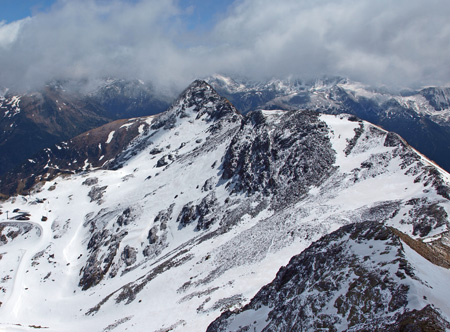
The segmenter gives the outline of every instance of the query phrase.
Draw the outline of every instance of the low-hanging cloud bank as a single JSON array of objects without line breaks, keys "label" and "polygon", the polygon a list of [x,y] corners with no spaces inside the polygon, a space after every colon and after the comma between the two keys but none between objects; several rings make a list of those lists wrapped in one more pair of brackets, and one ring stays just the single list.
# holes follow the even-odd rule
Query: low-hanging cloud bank
[{"label": "low-hanging cloud bank", "polygon": [[319,0],[315,1],[297,0],[236,0],[226,13],[218,13],[216,25],[207,32],[187,30],[190,12],[183,9],[177,0],[127,0],[103,1],[85,0],[75,1],[61,0],[47,12],[37,14],[31,18],[8,24],[0,23],[0,85],[30,88],[54,78],[79,78],[112,76],[144,79],[164,88],[184,86],[194,79],[217,72],[238,74],[256,79],[291,76],[309,78],[325,75],[339,75],[372,84],[407,86],[432,84],[441,85],[450,82],[450,67],[447,60],[450,53],[450,2],[443,0],[376,0]]}]

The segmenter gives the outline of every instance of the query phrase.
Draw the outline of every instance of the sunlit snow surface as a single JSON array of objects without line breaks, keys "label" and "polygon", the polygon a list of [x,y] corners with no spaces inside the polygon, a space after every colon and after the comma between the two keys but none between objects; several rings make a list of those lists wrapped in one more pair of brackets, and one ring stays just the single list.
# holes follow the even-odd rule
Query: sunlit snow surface
[{"label": "sunlit snow surface", "polygon": [[[347,116],[320,116],[328,126],[328,136],[336,152],[336,172],[319,186],[309,188],[309,192],[296,203],[275,211],[268,205],[259,205],[264,201],[270,201],[270,197],[230,192],[221,176],[221,163],[233,135],[240,127],[240,122],[228,122],[212,136],[208,122],[187,109],[184,117],[178,118],[173,128],[142,132],[138,139],[150,143],[118,170],[101,170],[58,178],[31,195],[15,197],[1,204],[0,222],[18,215],[15,209],[31,214],[28,221],[14,221],[17,225],[28,224],[31,230],[21,232],[0,247],[0,302],[0,331],[28,331],[37,326],[46,327],[45,331],[203,331],[222,311],[244,306],[261,287],[272,280],[279,268],[317,239],[345,224],[362,220],[372,207],[391,201],[399,205],[402,213],[408,214],[409,208],[404,202],[413,198],[423,198],[438,204],[450,214],[450,206],[447,200],[438,195],[431,184],[424,185],[424,181],[414,181],[419,173],[411,171],[418,161],[404,167],[402,158],[395,152],[397,148],[383,145],[387,133],[369,124],[349,121]],[[89,255],[87,247],[91,235],[87,221],[94,216],[109,212],[105,227],[114,231],[119,216],[130,206],[136,218],[123,228],[128,232],[121,242],[114,261],[119,270],[114,278],[108,273],[99,284],[83,291],[78,284]],[[195,230],[195,223],[180,229],[177,217],[188,202],[199,203],[209,193],[202,189],[209,178],[218,204],[217,210],[218,220],[208,230]],[[168,208],[175,203],[166,231],[167,241],[161,252],[151,259],[144,257],[143,250],[148,243],[148,235],[159,212]],[[412,225],[401,215],[390,217],[379,215],[389,223],[412,236]],[[88,195],[92,186],[82,184],[89,178],[98,178],[98,187],[107,186],[101,199],[92,201]],[[120,262],[121,254],[127,245],[137,249],[136,261],[130,267]],[[219,232],[221,215],[236,213],[238,222],[225,232]],[[138,288],[133,301],[119,301],[118,297],[128,286]],[[263,111],[268,123],[281,121],[282,112]],[[349,153],[345,152],[357,129],[362,125],[363,133]],[[155,167],[162,156],[167,156],[167,165]],[[373,165],[369,170],[360,166],[367,160]],[[433,230],[430,236],[446,230],[442,228]],[[156,148],[162,150],[157,155],[149,153]],[[419,264],[421,258],[408,253]],[[429,288],[430,298],[438,290]]]}]

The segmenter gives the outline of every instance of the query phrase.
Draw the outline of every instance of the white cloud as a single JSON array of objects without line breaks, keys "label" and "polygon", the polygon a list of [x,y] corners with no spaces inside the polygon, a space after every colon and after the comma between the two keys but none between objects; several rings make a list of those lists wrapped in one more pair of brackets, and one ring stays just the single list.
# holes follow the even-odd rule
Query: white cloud
[{"label": "white cloud", "polygon": [[0,50],[9,48],[15,41],[16,40],[20,30],[24,24],[30,20],[30,18],[27,18],[7,24],[5,21],[0,21]]},{"label": "white cloud", "polygon": [[366,0],[333,0],[303,1],[293,0],[277,1],[245,0],[235,7],[234,12],[216,26],[215,34],[235,51],[254,55],[253,61],[238,63],[242,70],[246,68],[255,73],[260,69],[267,75],[285,74],[304,75],[337,74],[375,83],[398,84],[411,84],[423,82],[440,83],[449,82],[450,66],[446,65],[450,47],[450,3],[446,1],[400,0],[393,1],[387,0],[370,1]]},{"label": "white cloud", "polygon": [[143,1],[134,3],[122,1],[99,2],[85,0],[81,1],[61,1],[48,12],[36,15],[22,28],[9,48],[0,51],[0,65],[7,70],[0,71],[0,81],[12,82],[21,85],[33,85],[57,77],[75,77],[111,75],[112,76],[138,76],[143,72],[157,80],[164,77],[163,72],[169,70],[167,61],[179,53],[173,42],[177,24],[173,19],[178,13],[178,8],[170,1]]},{"label": "white cloud", "polygon": [[194,9],[184,10],[176,0],[108,1],[83,0],[77,1],[61,0],[49,12],[37,14],[25,22],[0,23],[0,81],[5,85],[30,86],[57,77],[114,76],[135,77],[152,81],[165,88],[173,86],[180,88],[196,78],[216,72],[231,72],[256,78],[291,75],[309,78],[326,74],[346,76],[369,83],[405,85],[418,84],[441,84],[449,82],[450,67],[447,58],[450,53],[450,2],[443,0],[376,0],[319,0],[315,1],[297,0],[238,0],[227,13],[221,13],[221,19],[210,32],[195,36],[185,26]]}]

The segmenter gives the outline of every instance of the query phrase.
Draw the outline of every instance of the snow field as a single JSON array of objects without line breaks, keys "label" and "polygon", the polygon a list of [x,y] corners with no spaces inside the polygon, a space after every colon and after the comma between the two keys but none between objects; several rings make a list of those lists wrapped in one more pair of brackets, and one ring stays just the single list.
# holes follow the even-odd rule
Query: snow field
[{"label": "snow field", "polygon": [[[220,176],[222,159],[232,137],[225,133],[234,131],[239,124],[227,124],[215,138],[208,132],[209,124],[201,118],[196,120],[192,109],[186,109],[187,119],[177,119],[173,129],[141,132],[138,139],[149,144],[118,170],[99,170],[58,179],[43,186],[40,191],[26,197],[12,198],[1,205],[3,211],[19,208],[31,214],[31,222],[41,228],[41,235],[22,240],[18,238],[0,249],[7,252],[1,262],[2,273],[14,269],[14,276],[4,284],[6,297],[0,311],[0,321],[12,328],[25,330],[29,324],[49,327],[48,331],[79,331],[87,327],[93,331],[102,331],[115,324],[114,331],[171,328],[175,331],[201,331],[225,309],[239,308],[249,301],[261,287],[271,281],[280,267],[287,264],[292,256],[301,252],[314,241],[344,224],[361,220],[364,211],[384,201],[401,201],[416,197],[438,198],[433,188],[426,188],[400,167],[401,159],[393,158],[385,164],[375,162],[390,154],[395,148],[383,146],[385,132],[370,133],[370,125],[364,123],[364,132],[350,154],[344,153],[360,123],[348,121],[347,117],[321,116],[330,128],[329,136],[336,153],[336,164],[340,169],[320,186],[312,188],[303,200],[276,212],[268,206],[252,218],[250,213],[265,197],[248,197],[244,194],[230,194]],[[80,271],[86,264],[89,254],[87,245],[91,235],[88,226],[82,226],[87,220],[104,212],[112,213],[105,222],[106,229],[115,229],[117,217],[129,206],[137,216],[127,227],[128,233],[121,243],[113,262],[118,263],[123,248],[128,245],[138,249],[136,267],[126,272],[122,266],[114,279],[107,275],[99,284],[85,291],[79,287]],[[195,223],[181,229],[175,219],[188,202],[197,203],[207,195],[201,187],[211,177],[214,182],[214,191],[222,213],[230,213],[241,204],[249,209],[229,231],[201,241],[201,237],[218,230],[220,226],[217,222],[208,231],[195,231]],[[168,245],[155,260],[145,260],[142,250],[157,213],[175,203],[171,219],[167,224]],[[123,288],[141,283],[142,289],[131,304],[115,303]],[[86,179],[98,177],[98,187],[107,186],[100,201],[92,201],[88,196],[91,186],[81,185]],[[153,270],[172,258],[174,264],[147,282],[143,283]],[[395,226],[411,234],[411,225],[399,225],[399,216],[389,220]],[[356,172],[367,160],[374,162],[375,170]],[[159,159],[170,154],[174,157],[164,167],[156,167]],[[277,122],[281,113],[264,111],[267,120]],[[264,308],[247,315],[263,318],[267,313]],[[88,310],[101,303],[98,313],[87,315]],[[163,151],[155,155],[149,153],[157,147]],[[438,285],[445,277],[440,277],[431,283]],[[30,204],[37,199],[46,199],[43,203]],[[443,298],[436,297],[436,303],[443,303]],[[232,199],[229,207],[225,203],[226,198]],[[442,204],[450,212],[448,201]],[[107,143],[112,139],[114,132],[110,132]],[[48,217],[48,221],[41,221],[42,216]],[[362,175],[355,182],[355,174]],[[0,221],[7,221],[4,213]],[[354,250],[368,250],[362,247]]]}]

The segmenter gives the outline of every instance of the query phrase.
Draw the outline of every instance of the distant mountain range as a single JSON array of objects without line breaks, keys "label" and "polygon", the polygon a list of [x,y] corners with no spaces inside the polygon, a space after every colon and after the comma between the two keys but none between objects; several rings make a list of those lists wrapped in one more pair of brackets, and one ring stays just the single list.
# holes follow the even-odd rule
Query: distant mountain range
[{"label": "distant mountain range", "polygon": [[395,92],[385,89],[374,89],[359,83],[340,78],[327,78],[320,80],[309,81],[291,80],[272,80],[265,82],[255,82],[243,79],[236,79],[219,75],[215,75],[206,80],[222,95],[229,99],[243,113],[258,109],[311,110],[329,114],[351,114],[391,131],[398,133],[412,146],[445,169],[450,172],[450,88],[430,87],[419,90],[407,90],[400,92]]},{"label": "distant mountain range", "polygon": [[[232,102],[242,114],[258,109],[311,110],[329,114],[351,114],[399,134],[412,146],[445,169],[450,172],[450,88],[431,87],[420,90],[411,90],[395,92],[385,89],[376,89],[338,77],[310,81],[292,80],[272,80],[260,82],[215,75],[206,79],[220,94]],[[55,144],[72,138],[91,129],[115,120],[157,114],[166,110],[173,101],[172,97],[154,89],[151,85],[138,80],[106,79],[95,81],[54,81],[39,91],[25,94],[15,94],[5,89],[0,96],[0,175],[18,166],[44,148],[50,148]]]},{"label": "distant mountain range", "polygon": [[19,165],[44,148],[48,148],[61,141],[70,139],[84,132],[115,120],[160,113],[170,105],[171,99],[158,93],[150,86],[136,80],[132,81],[113,79],[106,79],[99,82],[91,82],[55,81],[38,91],[21,94],[16,94],[5,89],[0,96],[0,175]]},{"label": "distant mountain range", "polygon": [[[41,151],[1,179],[0,188],[9,196],[0,203],[0,329],[15,330],[44,329],[48,331],[264,331],[444,331],[450,328],[449,286],[450,272],[450,175],[414,149],[399,136],[350,114],[330,114],[318,112],[319,107],[309,110],[256,110],[243,114],[208,83],[196,80],[161,114],[116,121],[91,130]],[[331,106],[328,84],[315,85],[306,92],[312,106],[316,97]],[[339,113],[342,100],[361,102],[361,98],[343,89],[342,82],[332,84],[338,92],[335,113]]]}]

